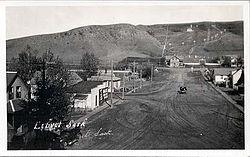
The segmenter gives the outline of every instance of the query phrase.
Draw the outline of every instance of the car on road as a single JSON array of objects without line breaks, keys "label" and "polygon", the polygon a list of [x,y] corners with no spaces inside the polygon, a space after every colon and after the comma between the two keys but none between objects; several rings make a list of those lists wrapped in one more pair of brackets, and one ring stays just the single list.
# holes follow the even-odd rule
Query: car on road
[{"label": "car on road", "polygon": [[178,94],[186,94],[187,90],[188,89],[184,86],[185,87],[181,86],[178,92]]}]

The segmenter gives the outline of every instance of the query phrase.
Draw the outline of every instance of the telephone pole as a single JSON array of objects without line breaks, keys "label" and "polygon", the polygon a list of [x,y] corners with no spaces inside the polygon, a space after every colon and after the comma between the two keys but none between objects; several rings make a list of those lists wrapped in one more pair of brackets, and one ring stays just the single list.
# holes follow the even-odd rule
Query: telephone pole
[{"label": "telephone pole", "polygon": [[125,73],[124,71],[123,78],[123,87],[122,98],[124,101],[124,97],[125,87]]},{"label": "telephone pole", "polygon": [[142,70],[140,70],[140,88],[142,88]]},{"label": "telephone pole", "polygon": [[153,65],[152,63],[151,72],[151,84],[153,80]]},{"label": "telephone pole", "polygon": [[113,106],[113,60],[111,60],[111,96],[110,94],[111,98],[110,101],[111,99],[111,109]]},{"label": "telephone pole", "polygon": [[134,60],[133,67],[133,78],[134,76],[133,81],[133,89],[135,93],[135,62]]}]

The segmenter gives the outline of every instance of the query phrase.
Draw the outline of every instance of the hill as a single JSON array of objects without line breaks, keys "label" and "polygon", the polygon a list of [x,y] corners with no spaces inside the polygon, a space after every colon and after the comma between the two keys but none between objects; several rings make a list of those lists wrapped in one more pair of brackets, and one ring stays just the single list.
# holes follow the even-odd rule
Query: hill
[{"label": "hill", "polygon": [[[82,53],[87,52],[93,53],[103,61],[102,63],[105,64],[111,59],[119,61],[127,57],[157,57],[161,56],[164,43],[166,39],[166,35],[168,34],[168,40],[173,48],[173,52],[165,52],[170,54],[174,53],[178,55],[189,55],[191,47],[194,54],[201,55],[213,55],[213,56],[233,53],[237,53],[243,55],[243,21],[237,21],[235,22],[202,22],[198,23],[176,24],[137,25],[125,24],[103,25],[98,25],[86,26],[59,33],[39,35],[15,39],[7,40],[6,48],[7,50],[7,61],[13,57],[17,57],[17,54],[24,50],[27,45],[34,49],[38,50],[38,54],[43,54],[48,48],[55,54],[63,58],[64,62],[75,63],[79,63]],[[220,35],[210,41],[204,42],[207,37],[208,32],[208,28],[210,28],[210,36]],[[187,28],[192,25],[193,32],[187,32]],[[221,30],[223,33],[219,34]],[[215,26],[214,29],[211,25]]]}]

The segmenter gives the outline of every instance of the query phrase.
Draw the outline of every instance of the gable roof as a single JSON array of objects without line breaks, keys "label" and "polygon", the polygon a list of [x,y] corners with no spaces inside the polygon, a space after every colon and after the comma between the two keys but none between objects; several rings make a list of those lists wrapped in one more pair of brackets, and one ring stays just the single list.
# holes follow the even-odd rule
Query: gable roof
[{"label": "gable roof", "polygon": [[102,81],[82,81],[78,83],[71,86],[67,88],[67,92],[70,93],[79,93],[86,94],[91,92],[91,88],[92,89],[103,83]]},{"label": "gable roof", "polygon": [[84,80],[75,72],[70,72],[68,84],[68,86],[71,86],[80,82]]},{"label": "gable roof", "polygon": [[7,87],[10,87],[14,82],[18,75],[17,76],[17,72],[8,71],[6,72],[7,80]]},{"label": "gable roof", "polygon": [[244,71],[243,69],[241,75],[239,79],[235,85],[243,85],[244,83]]}]

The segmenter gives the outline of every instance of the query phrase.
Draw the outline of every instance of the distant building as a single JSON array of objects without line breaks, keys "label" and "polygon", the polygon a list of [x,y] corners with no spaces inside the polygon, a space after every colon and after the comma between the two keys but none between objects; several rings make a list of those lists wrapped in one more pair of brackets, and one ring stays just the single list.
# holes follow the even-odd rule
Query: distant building
[{"label": "distant building", "polygon": [[7,78],[7,100],[18,99],[28,99],[29,97],[29,89],[24,81],[18,76],[17,72],[12,72],[8,71],[6,72]]},{"label": "distant building", "polygon": [[187,32],[193,32],[193,29],[191,24],[190,27],[187,28]]},{"label": "distant building", "polygon": [[238,61],[237,62],[238,55],[223,55],[225,56],[221,56],[220,61],[221,64],[225,63],[225,59],[226,61],[227,59],[231,62],[229,63],[230,65],[228,66],[233,67],[238,67],[238,63],[237,65]]},{"label": "distant building", "polygon": [[166,56],[166,64],[170,67],[179,67],[184,65],[183,60],[183,59],[174,55],[175,56]]},{"label": "distant building", "polygon": [[202,58],[202,59],[199,60],[200,65],[205,65],[206,64],[206,60]]},{"label": "distant building", "polygon": [[215,68],[214,71],[213,78],[214,84],[220,86],[224,86],[228,87],[229,85],[229,76],[232,70],[233,69],[227,68]]}]

